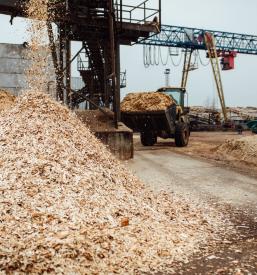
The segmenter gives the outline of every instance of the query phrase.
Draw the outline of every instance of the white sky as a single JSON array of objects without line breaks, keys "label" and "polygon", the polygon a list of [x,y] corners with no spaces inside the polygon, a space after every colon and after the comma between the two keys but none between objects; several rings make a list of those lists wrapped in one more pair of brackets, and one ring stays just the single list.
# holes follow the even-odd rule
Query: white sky
[{"label": "white sky", "polygon": [[[257,0],[218,0],[214,1],[208,0],[162,0],[162,24],[202,28],[207,29],[234,32],[257,35],[257,18],[256,14],[257,8]],[[127,70],[127,88],[122,90],[122,95],[131,91],[153,91],[165,84],[164,71],[166,67],[171,69],[170,83],[175,86],[179,85],[182,72],[182,67],[175,67],[170,63],[165,67],[160,65],[146,69],[143,64],[143,50],[142,46],[122,46],[121,53],[121,64],[122,70]],[[239,55],[236,59],[236,69],[233,71],[226,71],[222,72],[223,83],[226,100],[228,106],[257,106],[257,56],[243,55]],[[206,105],[208,101],[212,102],[214,97],[217,99],[215,86],[210,66],[204,67],[199,64],[199,69],[190,73],[188,82],[189,102],[190,105]],[[12,27],[9,23],[10,17],[1,15],[0,18],[0,43],[21,43],[26,40],[25,25],[24,20],[16,18]],[[202,58],[204,62],[208,62],[203,51]],[[167,49],[163,48],[162,51],[165,57]],[[130,0],[132,1],[141,2],[137,0]],[[73,71],[76,77],[75,69]]]}]

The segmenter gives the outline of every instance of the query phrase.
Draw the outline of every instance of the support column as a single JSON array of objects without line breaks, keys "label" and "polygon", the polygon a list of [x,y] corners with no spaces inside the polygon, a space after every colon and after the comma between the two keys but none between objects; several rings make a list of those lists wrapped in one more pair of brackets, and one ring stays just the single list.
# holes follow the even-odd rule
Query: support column
[{"label": "support column", "polygon": [[118,111],[119,105],[117,101],[117,95],[116,97],[117,88],[117,84],[116,65],[115,44],[115,33],[114,26],[115,20],[114,15],[115,17],[113,6],[113,0],[109,0],[109,15],[108,13],[109,19],[109,27],[110,47],[111,67],[112,68],[111,73],[112,85],[113,101],[114,121],[115,127],[118,128]]},{"label": "support column", "polygon": [[66,88],[66,104],[69,106],[71,106],[72,102],[71,83],[71,65],[70,61],[71,57],[71,43],[68,37],[66,37],[65,46],[65,63],[66,72],[65,76]]},{"label": "support column", "polygon": [[64,80],[64,76],[63,72],[64,68],[64,29],[63,25],[60,25],[58,29],[59,33],[58,35],[59,37],[59,69],[60,71],[59,80],[63,88],[60,95],[59,96],[60,100],[64,102],[65,101],[65,97]]},{"label": "support column", "polygon": [[121,118],[120,107],[120,73],[120,45],[118,41],[116,44],[116,81],[115,93],[116,111],[116,117],[118,122],[120,122]]}]

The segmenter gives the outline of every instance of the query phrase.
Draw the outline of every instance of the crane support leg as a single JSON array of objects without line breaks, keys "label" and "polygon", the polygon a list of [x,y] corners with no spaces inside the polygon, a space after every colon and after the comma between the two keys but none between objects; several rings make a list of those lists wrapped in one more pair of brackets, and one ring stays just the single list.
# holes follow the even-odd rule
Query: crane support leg
[{"label": "crane support leg", "polygon": [[215,39],[212,34],[208,33],[205,33],[204,38],[205,38],[205,42],[208,52],[208,56],[209,56],[213,72],[218,93],[219,98],[222,110],[223,116],[224,116],[224,120],[226,123],[228,119],[226,107],[224,94],[221,76],[220,66],[217,51],[216,46]]},{"label": "crane support leg", "polygon": [[186,89],[188,78],[189,73],[191,64],[192,54],[193,53],[193,49],[187,49],[185,50],[184,61],[183,70],[182,75],[181,88],[185,88]]}]

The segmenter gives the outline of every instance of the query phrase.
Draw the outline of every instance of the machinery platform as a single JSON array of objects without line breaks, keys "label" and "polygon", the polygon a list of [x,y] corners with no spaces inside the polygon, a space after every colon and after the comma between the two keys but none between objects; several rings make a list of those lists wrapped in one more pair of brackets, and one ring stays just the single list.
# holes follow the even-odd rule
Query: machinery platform
[{"label": "machinery platform", "polygon": [[86,124],[86,125],[94,134],[98,139],[102,141],[116,157],[121,160],[127,160],[133,158],[134,153],[133,144],[133,131],[127,127],[123,123],[119,123],[117,128],[114,127],[113,118],[114,113],[105,108],[106,115],[98,110],[77,110],[76,113],[82,122]]},{"label": "machinery platform", "polygon": [[114,156],[121,160],[127,160],[132,159],[134,155],[133,136],[133,131],[127,127],[122,123],[119,123],[118,127],[117,129],[102,131],[98,131],[94,133],[97,138],[99,139],[107,146]]}]

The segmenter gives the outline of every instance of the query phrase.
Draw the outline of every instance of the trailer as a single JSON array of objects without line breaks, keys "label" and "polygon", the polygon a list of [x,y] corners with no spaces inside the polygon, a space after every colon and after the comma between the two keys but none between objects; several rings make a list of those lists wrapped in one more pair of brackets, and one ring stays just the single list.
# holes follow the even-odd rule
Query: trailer
[{"label": "trailer", "polygon": [[176,146],[181,147],[187,146],[189,141],[190,131],[188,115],[188,108],[184,108],[184,104],[179,103],[184,103],[184,99],[185,89],[164,88],[166,89],[157,90],[167,94],[174,97],[174,93],[180,93],[180,98],[177,103],[170,106],[165,110],[155,111],[147,111],[125,112],[121,112],[121,119],[124,124],[135,132],[140,134],[141,141],[142,145],[147,146],[152,146],[157,143],[157,138],[159,137],[165,139],[174,138]]}]

